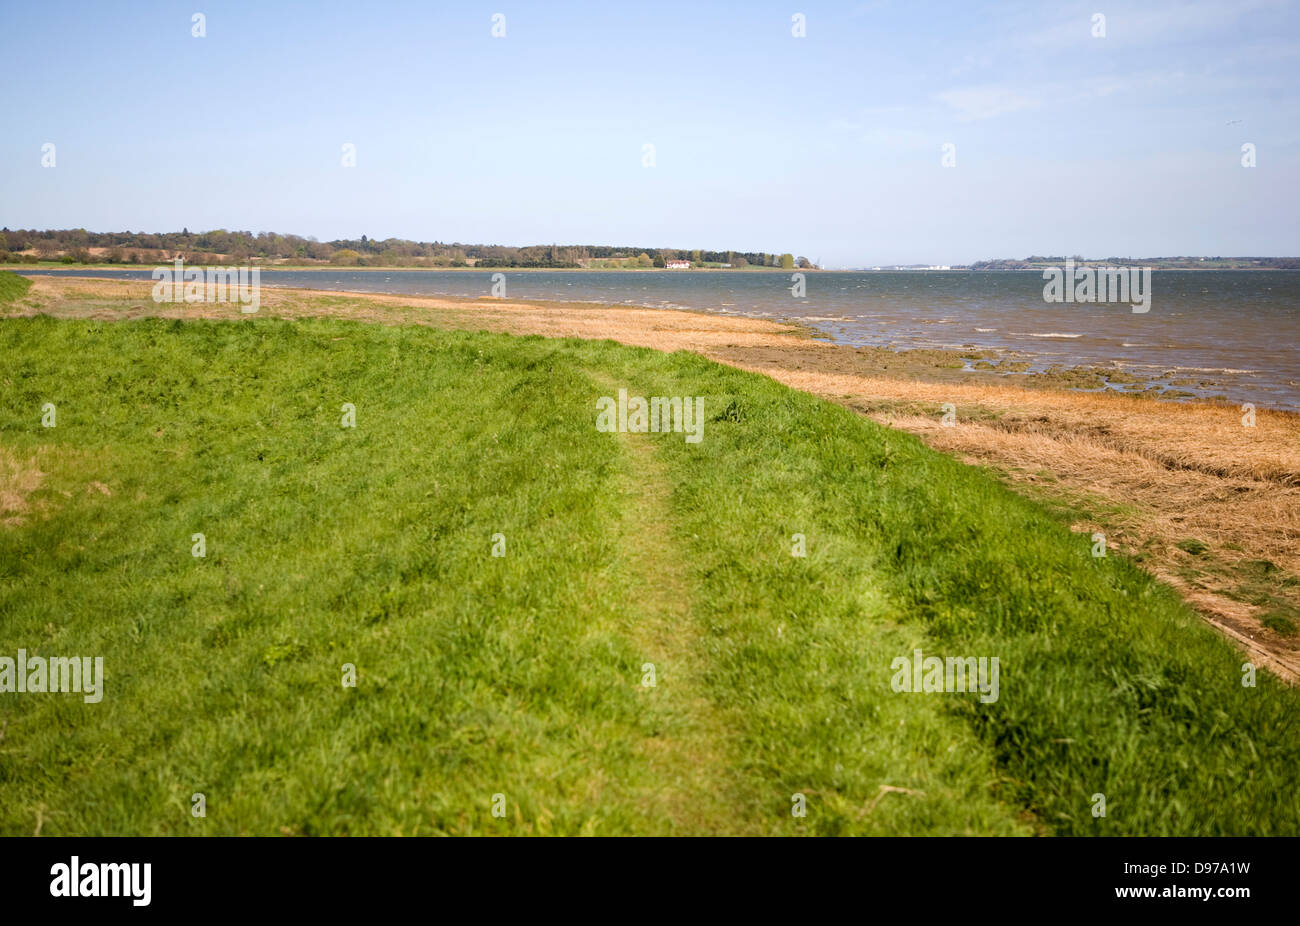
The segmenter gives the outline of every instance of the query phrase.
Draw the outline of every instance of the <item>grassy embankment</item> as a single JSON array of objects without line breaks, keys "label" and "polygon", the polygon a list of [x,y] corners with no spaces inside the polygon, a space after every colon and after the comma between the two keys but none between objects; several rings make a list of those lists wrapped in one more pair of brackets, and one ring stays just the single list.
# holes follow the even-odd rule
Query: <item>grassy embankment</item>
[{"label": "grassy embankment", "polygon": [[[107,679],[101,704],[62,694],[0,694],[0,833],[92,833],[1295,833],[1300,815],[1300,695],[1261,671],[1256,688],[1242,687],[1241,657],[1164,588],[1119,557],[1091,558],[1087,538],[987,476],[843,408],[697,356],[613,345],[317,320],[87,322],[39,318],[0,321],[0,479],[0,654],[103,655]],[[705,436],[598,434],[594,400],[623,386],[636,395],[704,395]],[[919,648],[928,654],[1000,657],[1000,698],[892,692],[890,662]],[[339,426],[344,402],[356,403],[356,429]],[[358,668],[356,689],[340,685],[344,662]],[[790,556],[794,533],[807,535],[807,557]],[[207,817],[190,816],[193,793],[206,795]],[[807,795],[807,817],[791,817],[793,794]],[[40,426],[44,403],[56,404],[57,427]],[[206,557],[192,557],[192,534],[206,534]],[[493,794],[505,795],[507,817],[491,816]],[[1096,793],[1106,795],[1107,816],[1091,815]],[[491,556],[495,533],[505,534],[506,556]]]},{"label": "grassy embankment", "polygon": [[7,271],[0,270],[0,304],[11,302],[25,295],[32,285],[30,280]]},{"label": "grassy embankment", "polygon": [[[1061,510],[1076,532],[1104,531],[1109,545],[1175,587],[1193,607],[1255,659],[1294,683],[1300,682],[1296,627],[1300,611],[1300,562],[1295,553],[1300,527],[1300,416],[1260,409],[1258,427],[1243,427],[1236,407],[1149,401],[1149,394],[1079,394],[1051,388],[1079,385],[1075,376],[1019,375],[1011,382],[988,373],[964,371],[959,351],[851,349],[806,337],[791,325],[728,316],[574,303],[328,293],[274,287],[264,291],[260,317],[326,317],[526,334],[604,338],[668,351],[684,349],[766,375],[922,437],[929,445],[992,468],[1010,485]],[[4,314],[48,313],[63,318],[119,320],[147,316],[229,318],[225,307],[154,304],[148,282],[41,277],[26,297],[6,306]],[[958,426],[940,427],[944,401],[958,409]]]}]

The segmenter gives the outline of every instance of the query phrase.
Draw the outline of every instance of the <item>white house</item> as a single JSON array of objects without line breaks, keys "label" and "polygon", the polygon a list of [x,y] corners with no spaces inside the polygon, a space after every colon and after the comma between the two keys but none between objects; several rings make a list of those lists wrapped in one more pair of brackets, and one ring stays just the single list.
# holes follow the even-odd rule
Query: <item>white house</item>
[{"label": "white house", "polygon": [[676,260],[667,260],[665,264],[666,269],[690,269],[690,262],[687,260],[674,259]]}]

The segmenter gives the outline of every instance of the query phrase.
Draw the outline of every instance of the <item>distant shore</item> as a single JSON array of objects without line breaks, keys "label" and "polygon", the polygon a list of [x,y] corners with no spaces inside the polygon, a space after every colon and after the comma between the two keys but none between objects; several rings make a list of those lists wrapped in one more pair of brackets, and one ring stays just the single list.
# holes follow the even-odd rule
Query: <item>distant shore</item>
[{"label": "distant shore", "polygon": [[[400,265],[369,265],[268,263],[260,260],[251,260],[241,262],[233,261],[217,264],[205,262],[186,262],[186,268],[232,268],[243,266],[269,271],[320,272],[378,272],[401,271],[438,272],[569,272],[678,273],[712,272],[728,274],[747,273],[836,272],[815,268],[787,268],[752,266],[727,268],[702,266],[685,269],[650,267],[532,267],[488,265],[460,266]],[[171,265],[171,260],[138,263],[64,263],[60,261],[46,261],[34,263],[0,263],[0,269],[20,273],[36,270],[89,270],[100,272],[150,271],[153,267]]]},{"label": "distant shore", "polygon": [[[705,272],[729,274],[744,273],[893,273],[897,272],[960,273],[1039,273],[1055,265],[1046,264],[1024,267],[951,266],[947,267],[904,266],[837,268],[826,267],[792,268],[754,266],[738,267],[693,267],[686,269],[650,267],[539,267],[495,266],[364,265],[273,263],[253,259],[243,262],[233,261],[219,264],[186,262],[187,266],[200,268],[249,266],[267,271],[322,272],[349,271],[381,272],[392,271],[480,272],[560,272],[689,273]],[[0,263],[0,270],[6,269],[16,273],[39,270],[141,271],[168,264],[172,261],[155,261],[136,264],[84,263],[66,263],[58,261]],[[1108,263],[1104,261],[1076,261],[1077,268],[1124,266],[1149,266],[1155,271],[1164,270],[1217,272],[1300,271],[1300,268],[1263,266],[1226,266],[1190,263],[1185,265],[1134,262]]]}]

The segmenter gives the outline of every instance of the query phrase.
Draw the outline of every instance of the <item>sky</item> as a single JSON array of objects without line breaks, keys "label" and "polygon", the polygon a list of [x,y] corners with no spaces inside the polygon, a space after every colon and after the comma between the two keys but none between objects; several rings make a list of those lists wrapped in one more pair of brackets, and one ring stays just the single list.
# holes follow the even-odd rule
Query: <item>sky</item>
[{"label": "sky", "polygon": [[[104,231],[249,230],[300,234],[326,240],[361,236],[485,244],[597,244],[795,253],[833,267],[958,263],[1031,254],[1105,256],[1300,256],[1300,10],[1283,0],[1039,3],[809,2],[460,2],[278,3],[201,0],[123,3],[0,0],[0,103],[0,226]],[[354,145],[355,167],[343,167],[344,145]],[[194,37],[194,14],[202,13],[206,35]],[[1242,166],[1246,144],[1253,145],[1255,167]]]}]

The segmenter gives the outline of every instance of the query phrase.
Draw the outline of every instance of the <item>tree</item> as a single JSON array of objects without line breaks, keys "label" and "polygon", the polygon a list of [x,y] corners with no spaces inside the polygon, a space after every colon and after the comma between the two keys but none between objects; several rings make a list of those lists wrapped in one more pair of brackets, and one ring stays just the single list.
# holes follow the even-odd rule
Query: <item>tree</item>
[{"label": "tree", "polygon": [[357,251],[349,249],[340,249],[332,254],[330,258],[331,263],[338,265],[349,266],[355,266],[360,258],[360,254]]},{"label": "tree", "polygon": [[795,264],[794,255],[787,253],[780,256],[780,267],[785,270],[790,270],[794,268]]},{"label": "tree", "polygon": [[643,268],[648,268],[652,266],[651,258],[646,253],[642,252],[636,259],[636,266]]}]

